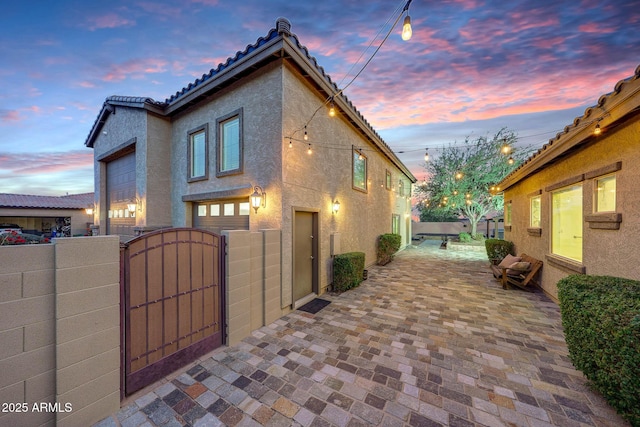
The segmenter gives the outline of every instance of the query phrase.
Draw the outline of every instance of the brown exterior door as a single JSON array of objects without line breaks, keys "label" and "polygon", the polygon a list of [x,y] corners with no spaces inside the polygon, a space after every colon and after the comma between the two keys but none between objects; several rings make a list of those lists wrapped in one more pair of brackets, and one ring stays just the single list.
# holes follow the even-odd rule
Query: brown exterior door
[{"label": "brown exterior door", "polygon": [[293,263],[294,268],[293,277],[293,299],[294,303],[317,292],[317,212],[295,211]]}]

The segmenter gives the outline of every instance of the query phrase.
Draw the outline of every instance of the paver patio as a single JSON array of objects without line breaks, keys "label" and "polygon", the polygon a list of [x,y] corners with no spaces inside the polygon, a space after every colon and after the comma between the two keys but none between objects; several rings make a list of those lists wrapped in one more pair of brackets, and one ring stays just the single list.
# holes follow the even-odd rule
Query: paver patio
[{"label": "paver patio", "polygon": [[119,413],[100,422],[96,426],[254,426],[333,426],[529,426],[629,426],[599,395],[591,390],[582,374],[574,369],[567,355],[558,306],[541,292],[529,293],[519,290],[503,290],[489,272],[485,254],[440,250],[438,244],[428,243],[402,251],[388,266],[369,268],[369,277],[360,287],[340,295],[322,295],[332,303],[315,315],[296,311],[259,330],[234,347],[219,349],[182,371],[129,399]]}]

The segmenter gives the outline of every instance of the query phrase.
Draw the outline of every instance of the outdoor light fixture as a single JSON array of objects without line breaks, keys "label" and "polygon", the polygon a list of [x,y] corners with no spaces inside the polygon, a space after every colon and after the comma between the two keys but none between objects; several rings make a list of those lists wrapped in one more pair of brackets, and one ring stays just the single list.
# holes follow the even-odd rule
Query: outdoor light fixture
[{"label": "outdoor light fixture", "polygon": [[136,198],[130,200],[126,206],[130,216],[132,218],[136,216],[136,208],[139,208],[140,204],[140,201]]},{"label": "outdoor light fixture", "polygon": [[462,172],[458,171],[457,173],[456,171],[455,178],[458,179],[462,179],[463,175]]},{"label": "outdoor light fixture", "polygon": [[511,165],[513,165],[515,161],[513,158],[513,157],[510,156],[508,160],[508,164]]},{"label": "outdoor light fixture", "polygon": [[333,96],[331,99],[329,112],[329,116],[331,117],[335,117],[336,113],[333,101]]},{"label": "outdoor light fixture", "polygon": [[266,208],[266,192],[259,186],[254,186],[254,192],[250,197],[251,205],[254,209],[256,213],[260,207]]},{"label": "outdoor light fixture", "polygon": [[454,190],[453,193],[454,195],[458,195],[458,191],[456,190]]},{"label": "outdoor light fixture", "polygon": [[429,157],[428,150],[426,150],[424,158],[425,162],[428,162],[429,161]]},{"label": "outdoor light fixture", "polygon": [[412,35],[411,20],[409,15],[408,12],[409,7],[412,0],[408,0],[402,12],[404,13],[406,11],[407,13],[405,17],[403,23],[402,34],[402,38],[405,42],[411,39]]},{"label": "outdoor light fixture", "polygon": [[93,215],[94,211],[94,205],[92,204],[85,208],[85,213],[88,215]]},{"label": "outdoor light fixture", "polygon": [[312,150],[311,145],[310,143],[308,146],[307,154],[310,155],[312,154]]},{"label": "outdoor light fixture", "polygon": [[292,140],[290,137],[289,143],[289,147],[290,149],[293,148],[292,141]]},{"label": "outdoor light fixture", "polygon": [[600,125],[598,124],[600,123],[596,124],[594,131],[594,135],[600,135],[602,131]]},{"label": "outdoor light fixture", "polygon": [[506,138],[505,138],[502,146],[501,147],[501,152],[506,155],[511,153],[511,147],[507,142]]},{"label": "outdoor light fixture", "polygon": [[304,137],[303,137],[306,142],[308,139],[307,126],[305,126],[304,129]]},{"label": "outdoor light fixture", "polygon": [[337,214],[340,208],[340,202],[337,200],[335,200],[332,205],[332,210],[334,214]]}]

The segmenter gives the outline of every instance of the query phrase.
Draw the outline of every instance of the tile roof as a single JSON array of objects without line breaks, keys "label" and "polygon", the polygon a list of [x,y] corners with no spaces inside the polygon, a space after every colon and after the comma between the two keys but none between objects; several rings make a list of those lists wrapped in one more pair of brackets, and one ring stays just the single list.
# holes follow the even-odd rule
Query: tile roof
[{"label": "tile roof", "polygon": [[84,209],[94,204],[94,193],[85,193],[61,196],[24,195],[20,194],[0,193],[0,208],[36,208],[59,209]]}]

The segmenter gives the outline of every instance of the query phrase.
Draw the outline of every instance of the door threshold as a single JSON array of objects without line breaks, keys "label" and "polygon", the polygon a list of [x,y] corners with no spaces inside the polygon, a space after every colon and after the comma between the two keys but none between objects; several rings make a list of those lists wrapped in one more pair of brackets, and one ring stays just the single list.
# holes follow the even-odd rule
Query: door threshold
[{"label": "door threshold", "polygon": [[295,301],[293,309],[296,310],[300,307],[311,301],[317,297],[317,293],[312,293],[308,295],[296,301]]}]

